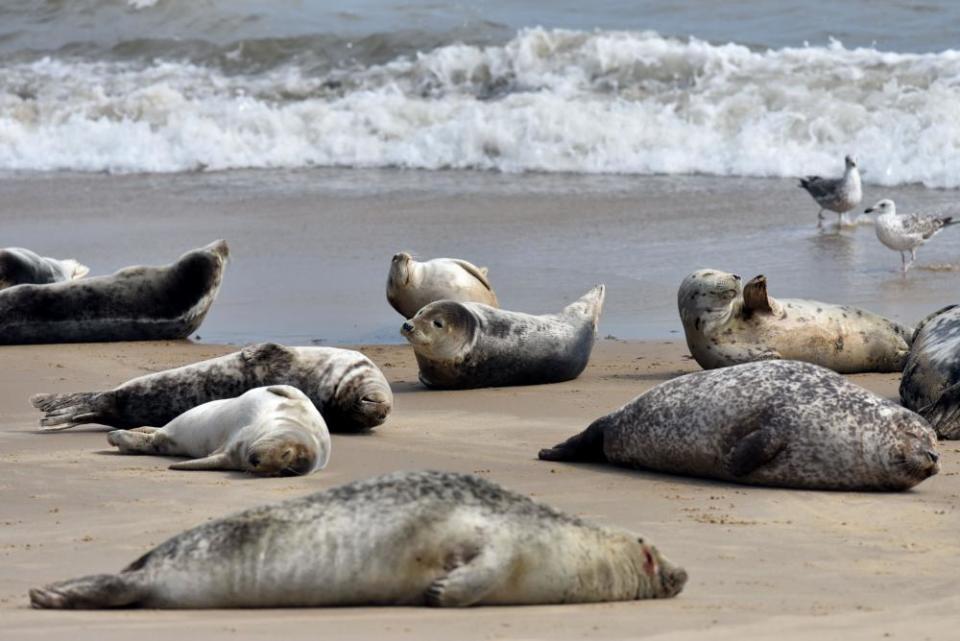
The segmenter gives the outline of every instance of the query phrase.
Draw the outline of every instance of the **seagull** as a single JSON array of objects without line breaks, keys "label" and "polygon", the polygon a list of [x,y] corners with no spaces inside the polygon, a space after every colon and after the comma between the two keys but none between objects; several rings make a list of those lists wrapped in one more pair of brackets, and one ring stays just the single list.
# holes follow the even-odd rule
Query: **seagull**
[{"label": "seagull", "polygon": [[[901,253],[902,271],[906,273],[916,258],[916,249],[945,227],[956,223],[952,217],[943,217],[932,215],[910,214],[897,214],[894,200],[884,199],[867,209],[865,213],[878,213],[875,228],[878,239],[889,248]],[[906,250],[910,252],[911,259],[907,261],[905,255]]]},{"label": "seagull", "polygon": [[800,179],[799,187],[804,188],[820,206],[818,227],[822,226],[824,209],[839,213],[838,225],[842,223],[844,213],[857,207],[862,199],[861,177],[857,165],[856,157],[848,154],[845,158],[845,171],[842,177],[837,179],[825,178],[818,176],[810,176]]}]

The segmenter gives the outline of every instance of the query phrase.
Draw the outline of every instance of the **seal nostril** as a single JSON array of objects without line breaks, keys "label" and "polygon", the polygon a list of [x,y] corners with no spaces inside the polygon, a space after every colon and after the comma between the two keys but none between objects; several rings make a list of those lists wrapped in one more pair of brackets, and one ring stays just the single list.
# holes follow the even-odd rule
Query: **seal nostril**
[{"label": "seal nostril", "polygon": [[402,330],[410,332],[413,328],[413,325],[408,322],[404,322],[402,326]]},{"label": "seal nostril", "polygon": [[260,457],[256,454],[251,454],[248,460],[251,466],[256,467],[259,465],[260,461]]},{"label": "seal nostril", "polygon": [[939,458],[940,458],[939,454],[931,450],[927,450],[927,454],[931,461],[934,463],[938,462]]}]

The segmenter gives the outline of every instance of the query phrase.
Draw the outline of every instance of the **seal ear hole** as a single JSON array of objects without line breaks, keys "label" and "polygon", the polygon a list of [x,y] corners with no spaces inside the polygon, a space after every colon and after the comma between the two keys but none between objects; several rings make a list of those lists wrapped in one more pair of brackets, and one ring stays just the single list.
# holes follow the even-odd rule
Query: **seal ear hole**
[{"label": "seal ear hole", "polygon": [[642,544],[644,543],[644,539],[641,537],[640,536],[637,540],[638,543]]}]

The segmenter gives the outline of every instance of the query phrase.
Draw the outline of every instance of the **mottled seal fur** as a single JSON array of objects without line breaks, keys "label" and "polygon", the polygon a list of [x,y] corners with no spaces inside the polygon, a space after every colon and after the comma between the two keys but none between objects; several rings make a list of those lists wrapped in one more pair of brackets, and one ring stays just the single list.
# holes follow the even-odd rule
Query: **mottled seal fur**
[{"label": "mottled seal fur", "polygon": [[440,472],[407,472],[374,478],[277,504],[256,508],[205,524],[175,536],[138,559],[117,574],[93,575],[30,590],[31,605],[37,608],[103,608],[133,606],[156,608],[302,607],[364,605],[425,605],[454,607],[495,604],[541,604],[612,601],[671,597],[682,591],[687,573],[664,558],[655,547],[629,531],[595,526],[473,476]]},{"label": "mottled seal fur", "polygon": [[605,461],[613,464],[749,484],[823,490],[905,490],[939,472],[936,436],[921,416],[849,382],[845,377],[815,365],[793,361],[765,361],[694,373],[662,383],[617,410],[593,422],[585,431],[554,447],[540,451],[540,459],[556,461]]},{"label": "mottled seal fur", "polygon": [[599,285],[557,314],[539,316],[497,309],[484,304],[438,301],[421,308],[413,318],[403,324],[401,332],[413,347],[420,371],[419,378],[427,387],[455,389],[550,383],[574,379],[583,371],[589,360],[603,303],[605,288]]},{"label": "mottled seal fur", "polygon": [[124,454],[154,454],[191,457],[191,460],[171,465],[171,469],[186,470],[239,470],[261,475],[293,475],[308,474],[324,467],[328,461],[331,447],[330,435],[321,415],[307,396],[293,386],[280,385],[252,389],[235,398],[210,401],[186,411],[161,428],[145,427],[110,432],[106,438]]},{"label": "mottled seal fur", "polygon": [[184,339],[199,327],[218,293],[228,255],[228,245],[221,240],[199,249],[188,252],[171,265],[162,267],[129,267],[111,275],[43,285],[21,285],[0,291],[0,343],[13,344]]},{"label": "mottled seal fur", "polygon": [[411,317],[426,304],[441,300],[451,300],[459,302],[477,302],[499,308],[499,303],[487,276],[487,269],[461,259],[439,258],[421,262],[414,260],[410,254],[402,252],[393,256],[387,282],[387,298],[392,307],[406,319]]},{"label": "mottled seal fur", "polygon": [[708,369],[767,359],[790,359],[814,363],[841,373],[901,371],[909,350],[913,330],[875,314],[854,307],[799,299],[774,299],[768,295],[766,278],[758,275],[742,288],[740,276],[712,269],[703,269],[684,278],[678,293],[678,306],[689,350],[701,367]]},{"label": "mottled seal fur", "polygon": [[4,289],[21,284],[45,284],[68,281],[81,278],[89,273],[89,268],[74,259],[58,259],[41,256],[28,249],[15,247],[0,249],[0,289]]},{"label": "mottled seal fur", "polygon": [[926,418],[942,439],[960,439],[960,305],[950,305],[928,316],[917,328],[910,353],[904,368],[899,391],[902,403]]},{"label": "mottled seal fur", "polygon": [[253,388],[272,385],[291,385],[305,393],[321,413],[331,431],[352,432],[367,430],[384,422],[392,407],[393,397],[388,382],[377,366],[364,355],[352,350],[324,347],[286,347],[271,342],[246,347],[240,351],[216,358],[135,378],[111,390],[62,394],[37,394],[30,401],[45,414],[40,423],[47,430],[60,430],[87,423],[96,423],[122,429],[145,426],[162,426],[189,409],[210,401],[238,396]]}]

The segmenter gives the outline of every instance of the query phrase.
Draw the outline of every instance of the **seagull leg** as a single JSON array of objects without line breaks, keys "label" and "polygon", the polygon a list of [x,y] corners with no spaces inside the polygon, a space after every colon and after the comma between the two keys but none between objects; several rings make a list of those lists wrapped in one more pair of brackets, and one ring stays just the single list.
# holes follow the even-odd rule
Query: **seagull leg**
[{"label": "seagull leg", "polygon": [[907,269],[906,259],[905,255],[903,251],[900,251],[901,260],[902,266],[901,270],[903,274],[906,274],[908,267]]},{"label": "seagull leg", "polygon": [[822,207],[818,213],[818,228],[821,228],[823,225],[824,216],[823,215],[823,210]]},{"label": "seagull leg", "polygon": [[911,259],[910,260],[907,264],[905,269],[905,273],[910,268],[915,261],[916,259],[916,249],[911,249],[910,251],[911,255]]}]

